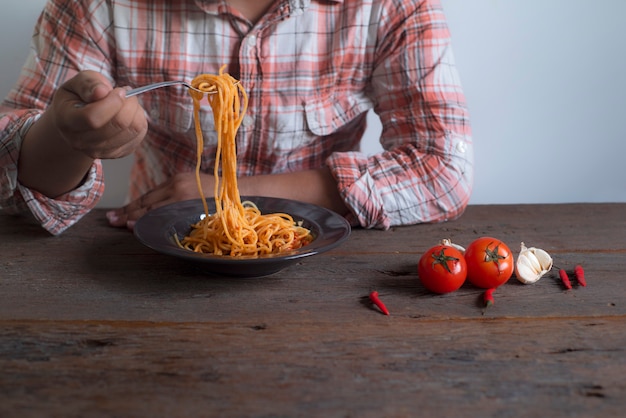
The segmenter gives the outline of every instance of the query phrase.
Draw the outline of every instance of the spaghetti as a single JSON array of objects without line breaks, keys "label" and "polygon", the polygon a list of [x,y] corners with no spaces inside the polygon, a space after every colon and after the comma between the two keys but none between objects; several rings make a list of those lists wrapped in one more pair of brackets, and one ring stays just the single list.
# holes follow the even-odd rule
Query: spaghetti
[{"label": "spaghetti", "polygon": [[[218,75],[204,74],[197,76],[190,84],[203,92],[190,91],[193,101],[193,105],[197,146],[196,179],[199,193],[203,202],[205,217],[193,225],[189,234],[178,241],[181,247],[197,252],[218,255],[243,256],[254,256],[277,253],[300,248],[313,240],[310,231],[299,224],[289,215],[284,213],[262,214],[253,202],[242,202],[238,188],[236,168],[236,150],[235,137],[247,108],[248,98],[244,89],[233,77],[224,72],[222,67]],[[215,179],[214,194],[216,213],[209,214],[207,202],[203,192],[200,175],[201,159],[204,143],[203,135],[199,119],[200,103],[205,95],[213,111],[217,141],[217,147],[214,173]]]}]

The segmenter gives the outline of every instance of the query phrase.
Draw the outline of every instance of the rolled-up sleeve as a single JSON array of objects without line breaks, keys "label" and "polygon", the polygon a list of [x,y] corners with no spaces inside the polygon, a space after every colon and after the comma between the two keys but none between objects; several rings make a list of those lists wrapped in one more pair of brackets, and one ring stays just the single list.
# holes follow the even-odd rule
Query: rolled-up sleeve
[{"label": "rolled-up sleeve", "polygon": [[459,217],[469,202],[473,181],[473,148],[468,111],[451,48],[450,35],[441,5],[436,1],[417,2],[388,2],[398,9],[382,11],[376,35],[378,39],[377,60],[372,79],[372,96],[383,127],[380,141],[385,151],[371,156],[356,152],[335,153],[328,158],[327,163],[337,181],[339,190],[351,212],[355,223],[367,228],[387,228],[398,225],[445,221]]},{"label": "rolled-up sleeve", "polygon": [[104,192],[104,180],[101,160],[96,160],[85,177],[81,185],[70,192],[52,199],[36,191],[23,186],[18,179],[18,170],[17,163],[23,135],[37,118],[37,112],[30,111],[7,114],[0,116],[0,127],[6,126],[2,135],[0,149],[0,210],[12,214],[30,213],[43,228],[54,235],[58,235],[75,223],[95,206]]}]

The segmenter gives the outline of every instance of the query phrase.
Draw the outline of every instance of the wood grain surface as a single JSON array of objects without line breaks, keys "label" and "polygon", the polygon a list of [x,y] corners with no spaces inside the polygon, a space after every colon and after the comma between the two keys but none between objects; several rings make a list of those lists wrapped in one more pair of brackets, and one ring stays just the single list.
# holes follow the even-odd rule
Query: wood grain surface
[{"label": "wood grain surface", "polygon": [[[347,242],[327,253],[308,258],[272,276],[247,279],[210,276],[200,266],[154,252],[140,244],[128,231],[107,227],[103,211],[98,209],[57,238],[48,235],[26,217],[0,216],[0,417],[165,416],[290,417],[537,416],[621,417],[626,409],[626,204],[540,205],[470,206],[461,219],[447,223],[410,226],[383,231],[355,229]],[[565,290],[553,272],[533,285],[523,285],[513,278],[495,292],[495,304],[484,310],[481,301],[482,291],[468,284],[450,295],[433,295],[423,288],[416,273],[417,260],[424,251],[444,237],[463,245],[484,234],[503,239],[517,255],[520,241],[549,251],[557,266],[571,270],[577,264],[584,265],[589,286]],[[376,288],[392,314],[386,317],[371,306],[366,295]]]}]

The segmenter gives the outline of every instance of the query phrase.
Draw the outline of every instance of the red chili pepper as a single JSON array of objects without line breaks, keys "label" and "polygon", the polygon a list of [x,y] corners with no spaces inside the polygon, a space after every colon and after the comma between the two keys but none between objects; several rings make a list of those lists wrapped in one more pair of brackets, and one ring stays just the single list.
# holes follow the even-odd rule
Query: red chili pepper
[{"label": "red chili pepper", "polygon": [[380,301],[379,295],[377,291],[372,291],[369,296],[370,299],[372,303],[380,309],[383,314],[388,315],[389,315],[389,311],[381,300]]},{"label": "red chili pepper", "polygon": [[566,271],[564,269],[560,269],[559,271],[559,275],[566,289],[572,289],[572,286]]},{"label": "red chili pepper", "polygon": [[483,295],[484,307],[488,307],[494,304],[495,302],[493,295],[494,291],[495,293],[496,288],[492,288],[485,290],[485,291]]},{"label": "red chili pepper", "polygon": [[587,285],[584,273],[583,267],[579,265],[577,265],[574,270],[575,276],[579,284],[583,287]]}]

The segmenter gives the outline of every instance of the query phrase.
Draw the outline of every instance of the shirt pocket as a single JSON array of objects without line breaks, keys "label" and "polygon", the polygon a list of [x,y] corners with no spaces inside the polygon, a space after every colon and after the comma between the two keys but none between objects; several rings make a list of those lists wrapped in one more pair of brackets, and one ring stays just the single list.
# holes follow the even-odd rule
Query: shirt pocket
[{"label": "shirt pocket", "polygon": [[328,137],[340,131],[358,116],[372,107],[372,102],[365,95],[350,93],[339,94],[335,93],[315,95],[304,100],[298,111],[288,113],[282,112],[277,112],[273,124],[273,132],[270,132],[269,138],[271,138],[275,154],[285,156],[297,154],[301,155],[312,154],[327,154],[343,146],[342,141],[322,143],[320,139],[324,137]]}]

